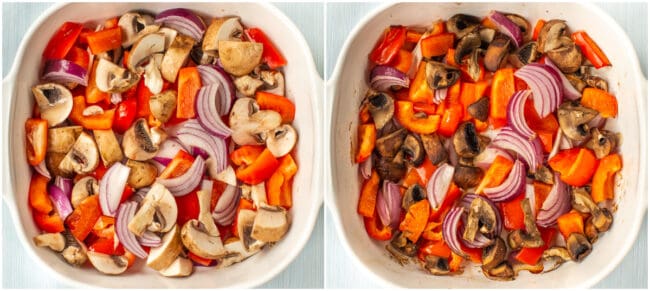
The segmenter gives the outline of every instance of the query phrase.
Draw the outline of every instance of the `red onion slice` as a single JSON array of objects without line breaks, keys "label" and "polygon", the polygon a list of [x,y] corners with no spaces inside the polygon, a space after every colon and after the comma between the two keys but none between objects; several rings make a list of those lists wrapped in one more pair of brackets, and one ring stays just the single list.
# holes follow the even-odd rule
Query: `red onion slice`
[{"label": "red onion slice", "polygon": [[193,119],[183,123],[183,124],[176,132],[178,139],[184,144],[186,148],[196,147],[202,149],[208,153],[209,158],[206,162],[211,177],[216,179],[217,174],[225,170],[228,165],[228,156],[227,147],[224,140],[211,135],[203,129],[203,127],[194,119]]},{"label": "red onion slice", "polygon": [[61,219],[65,221],[65,220],[73,211],[73,209],[69,198],[58,186],[51,184],[48,188],[48,193]]},{"label": "red onion slice", "polygon": [[503,33],[512,39],[517,48],[522,44],[523,40],[523,36],[519,27],[519,26],[509,19],[504,15],[494,10],[489,13],[487,17],[495,24],[500,32]]},{"label": "red onion slice", "polygon": [[380,194],[382,194],[388,212],[388,216],[384,225],[390,226],[394,229],[398,228],[401,211],[401,197],[400,186],[396,184],[389,181],[384,181]]},{"label": "red onion slice", "polygon": [[100,181],[99,190],[99,200],[103,215],[114,217],[120,203],[121,197],[127,182],[130,171],[130,168],[117,161],[108,169],[106,173]]},{"label": "red onion slice", "polygon": [[522,136],[508,126],[506,126],[499,132],[493,140],[492,145],[505,149],[513,151],[517,155],[522,157],[531,172],[535,171],[539,165],[543,164],[544,158],[541,143],[538,138],[533,139],[532,141]]},{"label": "red onion slice", "polygon": [[216,84],[220,85],[219,95],[218,99],[219,103],[217,107],[220,116],[228,115],[236,95],[236,92],[234,84],[229,74],[223,70],[220,66],[212,65],[199,65],[197,68],[201,77],[201,81],[204,86],[209,85]]},{"label": "red onion slice", "polygon": [[511,97],[508,104],[507,109],[507,120],[509,125],[522,136],[532,140],[537,134],[528,126],[524,114],[524,108],[526,101],[532,93],[530,90],[522,90],[514,93]]},{"label": "red onion slice", "polygon": [[525,165],[519,160],[515,160],[514,164],[508,176],[503,183],[498,186],[484,189],[484,193],[491,201],[496,202],[502,202],[509,201],[516,197],[520,194],[525,190],[526,182],[526,172]]},{"label": "red onion slice", "polygon": [[156,16],[155,23],[159,24],[163,24],[181,33],[192,37],[197,43],[201,41],[206,28],[205,24],[202,19],[190,10],[182,8],[177,8],[173,9],[170,9],[163,11]]},{"label": "red onion slice", "polygon": [[434,96],[433,101],[435,104],[439,104],[443,102],[446,99],[448,91],[448,88],[443,88],[441,89],[436,89],[434,92]]},{"label": "red onion slice", "polygon": [[73,186],[73,180],[68,178],[64,178],[60,176],[56,176],[54,181],[54,185],[58,187],[63,193],[66,197],[70,198]]},{"label": "red onion slice", "polygon": [[431,206],[435,210],[437,210],[444,200],[451,184],[452,179],[455,171],[454,167],[446,163],[436,169],[429,180],[426,187],[427,194],[427,198]]},{"label": "red onion slice", "polygon": [[135,214],[137,206],[137,202],[126,202],[120,205],[115,218],[115,232],[119,240],[123,244],[124,248],[138,257],[143,259],[148,256],[147,252],[141,247],[136,237],[128,228],[128,224],[132,219]]},{"label": "red onion slice", "polygon": [[443,239],[453,252],[462,257],[467,257],[467,256],[461,247],[461,241],[460,243],[458,232],[462,214],[463,214],[464,210],[462,207],[453,207],[447,214],[443,222]]},{"label": "red onion slice", "polygon": [[513,160],[512,156],[506,151],[502,149],[492,145],[488,145],[481,153],[474,158],[474,165],[484,170],[486,170],[490,167],[494,160],[497,156],[501,156],[511,161]]},{"label": "red onion slice", "polygon": [[556,110],[559,106],[563,98],[560,78],[554,70],[549,65],[535,63],[531,63],[524,66],[515,72],[515,76],[523,80],[530,88],[532,90],[534,105],[541,118],[544,118]]},{"label": "red onion slice", "polygon": [[370,79],[370,84],[373,89],[380,91],[388,91],[392,88],[409,88],[409,80],[408,76],[395,68],[390,66],[385,66],[381,65],[373,68],[371,72]]},{"label": "red onion slice", "polygon": [[360,171],[362,176],[365,180],[370,179],[370,178],[372,174],[372,157],[368,158],[360,165]]},{"label": "red onion slice", "polygon": [[561,181],[559,176],[556,172],[555,177],[555,183],[543,204],[537,216],[537,225],[544,227],[551,227],[557,223],[557,218],[569,211],[571,207],[570,195],[568,186]]},{"label": "red onion slice", "polygon": [[196,157],[192,165],[185,173],[180,176],[173,178],[168,179],[164,179],[158,178],[157,181],[166,187],[174,196],[178,197],[186,195],[193,191],[201,182],[205,168],[205,161],[201,156]]},{"label": "red onion slice", "polygon": [[213,219],[220,225],[230,225],[234,219],[241,195],[240,188],[236,186],[228,185],[219,199],[212,214]]},{"label": "red onion slice", "polygon": [[63,59],[55,59],[53,60],[49,60],[45,62],[44,71],[42,78],[45,81],[53,82],[61,84],[74,83],[79,84],[83,86],[87,86],[87,70],[73,62]]},{"label": "red onion slice", "polygon": [[383,193],[383,189],[380,189],[377,193],[376,204],[375,208],[376,208],[377,215],[379,216],[381,223],[384,226],[389,226],[390,224],[390,215],[388,207],[388,204]]},{"label": "red onion slice", "polygon": [[162,244],[162,240],[159,236],[154,233],[149,231],[145,231],[140,237],[136,237],[137,240],[140,245],[148,247],[158,247]]},{"label": "red onion slice", "polygon": [[50,173],[46,165],[45,160],[44,160],[36,166],[34,166],[34,170],[39,174],[49,179],[51,179],[52,178]]},{"label": "red onion slice", "polygon": [[203,86],[199,91],[196,98],[196,102],[195,106],[197,114],[197,119],[204,129],[212,134],[222,138],[227,138],[232,134],[232,130],[221,120],[221,113],[218,109],[218,98],[221,98],[218,92],[222,90],[220,84],[210,84],[212,85]]},{"label": "red onion slice", "polygon": [[581,98],[582,94],[574,87],[568,79],[547,56],[544,59],[544,64],[545,64],[555,71],[557,77],[559,77],[562,83],[563,96],[571,100],[575,100]]}]

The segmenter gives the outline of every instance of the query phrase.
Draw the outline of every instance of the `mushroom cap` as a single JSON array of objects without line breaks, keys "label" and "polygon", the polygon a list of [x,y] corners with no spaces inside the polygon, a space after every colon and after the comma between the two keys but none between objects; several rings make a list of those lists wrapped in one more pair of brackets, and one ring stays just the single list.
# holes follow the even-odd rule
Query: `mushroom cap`
[{"label": "mushroom cap", "polygon": [[41,118],[47,120],[48,126],[53,127],[60,124],[68,118],[72,110],[73,104],[73,100],[71,92],[64,86],[54,83],[46,83],[44,84],[40,84],[32,87],[32,92],[39,109]]},{"label": "mushroom cap", "polygon": [[230,112],[229,119],[229,123],[231,127],[237,127],[241,123],[248,121],[251,115],[259,111],[259,106],[256,101],[256,100],[252,98],[245,97],[243,98],[237,98]]},{"label": "mushroom cap", "polygon": [[493,244],[483,249],[482,256],[482,264],[483,268],[490,269],[494,268],[500,264],[506,259],[507,251],[507,247],[504,241],[499,237],[497,237]]},{"label": "mushroom cap", "polygon": [[160,274],[166,277],[185,277],[191,275],[193,272],[193,262],[189,259],[184,258],[179,256],[166,268],[159,271]]},{"label": "mushroom cap", "polygon": [[569,235],[566,241],[567,249],[570,255],[572,260],[578,262],[582,261],[587,255],[589,255],[592,249],[592,246],[588,239],[583,235],[579,233],[573,233]]},{"label": "mushroom cap", "polygon": [[219,41],[223,40],[232,41],[240,41],[243,33],[243,28],[239,20],[239,17],[226,17],[222,18],[215,18],[207,29],[203,38],[202,47],[203,51],[213,54],[219,50]]},{"label": "mushroom cap", "polygon": [[72,147],[74,143],[79,136],[83,131],[83,127],[79,126],[63,126],[65,127],[48,128],[47,147],[47,153],[61,153],[66,154]]},{"label": "mushroom cap", "polygon": [[178,210],[175,198],[166,187],[159,183],[154,183],[153,185],[145,197],[142,203],[150,203],[154,206],[156,215],[154,217],[155,224],[149,225],[148,230],[164,233],[170,231],[174,227],[177,220]]},{"label": "mushroom cap", "polygon": [[39,247],[47,247],[54,251],[59,252],[63,251],[65,247],[65,240],[64,236],[60,233],[45,233],[37,235],[33,238],[34,244]]},{"label": "mushroom cap", "polygon": [[377,151],[382,157],[389,158],[393,158],[401,148],[408,133],[405,129],[402,128],[388,134],[377,139],[375,143],[375,147]]},{"label": "mushroom cap", "polygon": [[373,90],[369,90],[366,95],[367,96],[368,108],[377,129],[382,129],[388,122],[392,120],[394,113],[394,99],[386,93],[381,92],[377,92]]},{"label": "mushroom cap", "polygon": [[470,115],[475,118],[479,120],[484,122],[487,121],[489,114],[489,102],[490,102],[488,97],[482,97],[476,101],[468,106],[467,110]]},{"label": "mushroom cap", "polygon": [[567,36],[562,36],[556,41],[558,46],[555,48],[546,52],[546,56],[564,73],[573,73],[577,71],[580,67],[582,63],[583,57],[581,50],[579,48],[571,38]]},{"label": "mushroom cap", "polygon": [[462,64],[463,57],[473,52],[481,46],[481,39],[480,35],[478,31],[474,31],[469,33],[460,39],[456,47],[454,54],[454,61],[458,64]]},{"label": "mushroom cap", "polygon": [[235,78],[234,82],[233,82],[238,92],[245,96],[249,97],[254,96],[257,90],[264,85],[264,81],[253,77],[249,75],[246,75]]},{"label": "mushroom cap", "polygon": [[175,223],[171,230],[164,235],[160,246],[151,248],[146,262],[147,266],[159,271],[164,269],[171,265],[182,251],[183,247],[180,235],[180,230]]},{"label": "mushroom cap", "polygon": [[91,176],[88,176],[81,179],[75,183],[72,189],[71,196],[71,205],[75,208],[87,197],[91,195],[99,194],[99,185],[97,179]]},{"label": "mushroom cap", "polygon": [[457,82],[460,78],[460,70],[454,67],[439,62],[431,61],[427,61],[425,69],[425,74],[427,83],[431,89],[442,89],[447,88],[451,86]]},{"label": "mushroom cap", "polygon": [[285,96],[285,84],[284,75],[278,71],[264,70],[260,72],[260,79],[264,82],[263,89],[266,92],[281,96]]},{"label": "mushroom cap", "polygon": [[476,187],[480,183],[484,173],[482,169],[474,166],[457,165],[455,168],[453,178],[454,183],[463,189],[468,189]]},{"label": "mushroom cap", "polygon": [[122,47],[126,48],[130,46],[144,36],[150,33],[156,32],[161,26],[154,24],[154,19],[149,15],[142,15],[138,13],[134,12],[130,12],[122,15],[118,21],[118,25],[122,30]]},{"label": "mushroom cap", "polygon": [[446,275],[450,274],[450,269],[449,262],[446,258],[442,258],[438,256],[432,255],[425,256],[424,261],[420,261],[420,263],[424,269],[428,270],[431,274],[436,275]]},{"label": "mushroom cap", "polygon": [[433,133],[431,134],[421,134],[420,136],[423,146],[428,157],[431,162],[436,165],[447,160],[448,154],[447,150],[444,145],[443,141],[437,133]]},{"label": "mushroom cap", "polygon": [[489,45],[485,54],[484,61],[485,68],[489,71],[494,72],[500,68],[505,59],[505,56],[510,52],[511,44],[511,39],[505,35],[499,34],[494,39]]},{"label": "mushroom cap", "polygon": [[170,82],[175,82],[177,78],[178,73],[182,67],[186,64],[192,49],[196,41],[192,37],[181,34],[177,34],[173,41],[165,53],[161,63],[161,72],[164,79]]},{"label": "mushroom cap", "polygon": [[454,149],[458,156],[464,158],[473,158],[481,152],[481,145],[479,136],[473,123],[471,122],[465,122],[459,125],[453,136],[453,143]]},{"label": "mushroom cap", "polygon": [[134,43],[129,53],[127,64],[128,69],[135,72],[140,71],[137,67],[146,60],[150,58],[151,55],[163,52],[165,49],[165,34],[161,33],[151,33],[141,38],[141,39]]},{"label": "mushroom cap", "polygon": [[129,89],[138,83],[140,76],[105,59],[99,57],[97,66],[95,70],[95,82],[99,90],[103,92],[120,93]]},{"label": "mushroom cap", "polygon": [[165,123],[171,118],[173,113],[177,106],[177,91],[172,89],[168,89],[158,94],[153,95],[149,100],[149,104],[152,115],[160,122]]},{"label": "mushroom cap", "polygon": [[93,130],[93,134],[101,157],[104,165],[108,167],[115,162],[121,162],[124,158],[119,142],[115,134],[112,129],[106,129],[104,130]]},{"label": "mushroom cap", "polygon": [[281,157],[289,153],[293,149],[296,144],[298,135],[295,130],[292,126],[288,124],[284,124],[270,131],[270,132],[266,140],[267,147],[272,154],[276,157]]},{"label": "mushroom cap", "polygon": [[425,151],[420,138],[416,135],[412,134],[408,134],[404,140],[403,144],[401,145],[401,149],[402,153],[406,156],[407,161],[411,164],[416,167],[420,166],[424,160],[425,155]]},{"label": "mushroom cap", "polygon": [[449,18],[446,22],[446,27],[447,31],[455,34],[457,38],[461,38],[467,34],[473,31],[479,27],[481,20],[477,17],[472,15],[462,14],[456,14]]},{"label": "mushroom cap", "polygon": [[582,142],[589,138],[590,133],[588,123],[598,115],[598,112],[592,109],[583,106],[573,101],[566,101],[560,105],[557,112],[559,125],[565,136],[570,139],[578,142]]},{"label": "mushroom cap", "polygon": [[218,259],[222,257],[227,253],[222,243],[220,236],[213,236],[208,233],[202,223],[195,219],[193,219],[186,222],[181,231],[181,238],[184,246],[190,251],[198,256],[210,259]]},{"label": "mushroom cap", "polygon": [[255,211],[244,209],[239,211],[237,218],[237,228],[238,236],[242,241],[245,248],[250,251],[256,244],[257,240],[251,237],[254,222],[257,215]]},{"label": "mushroom cap", "polygon": [[155,142],[146,120],[143,117],[134,122],[132,126],[126,131],[122,139],[122,147],[124,151],[124,154],[127,158],[138,161],[143,161],[151,159],[156,155],[159,149],[159,145],[161,141]]},{"label": "mushroom cap", "polygon": [[262,242],[277,242],[286,234],[289,224],[286,210],[282,207],[265,205],[261,205],[259,207],[253,224],[251,237]]},{"label": "mushroom cap", "polygon": [[94,267],[99,271],[105,274],[113,275],[117,275],[123,273],[128,267],[128,259],[124,256],[109,255],[93,251],[89,251],[87,254],[89,260]]},{"label": "mushroom cap", "polygon": [[253,248],[251,250],[247,250],[243,243],[241,239],[231,238],[225,241],[224,247],[226,250],[226,255],[221,258],[217,268],[224,268],[233,264],[238,263],[253,255],[261,250],[261,247]]},{"label": "mushroom cap", "polygon": [[85,132],[82,132],[77,139],[69,152],[68,152],[59,165],[59,168],[63,169],[66,171],[73,171],[78,174],[86,174],[95,170],[99,164],[99,153],[94,138]]},{"label": "mushroom cap", "polygon": [[226,40],[218,40],[219,54],[219,58],[225,71],[236,76],[240,76],[248,74],[255,69],[256,66],[261,62],[263,50],[263,45],[260,43]]}]

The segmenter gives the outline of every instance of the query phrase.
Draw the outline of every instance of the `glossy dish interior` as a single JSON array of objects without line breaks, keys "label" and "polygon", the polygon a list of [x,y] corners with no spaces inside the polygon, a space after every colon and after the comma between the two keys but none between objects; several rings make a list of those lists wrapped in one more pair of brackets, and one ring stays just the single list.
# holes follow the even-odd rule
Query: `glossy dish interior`
[{"label": "glossy dish interior", "polygon": [[[647,204],[647,187],[645,183],[646,163],[645,98],[647,91],[634,49],[623,30],[607,15],[592,5],[573,3],[402,3],[385,5],[364,19],[350,35],[339,57],[328,94],[333,100],[331,120],[329,158],[331,162],[332,188],[328,202],[337,225],[338,233],[351,256],[364,269],[388,286],[419,288],[529,288],[588,287],[594,285],[614,269],[628,252],[637,236]],[[610,91],[617,96],[619,104],[619,115],[617,119],[608,123],[608,128],[622,133],[622,145],[620,151],[623,157],[623,171],[617,176],[614,220],[612,228],[595,243],[592,253],[581,263],[567,263],[555,271],[538,275],[522,272],[516,280],[508,282],[493,281],[484,277],[477,265],[466,269],[461,276],[435,276],[427,274],[415,263],[403,267],[395,262],[384,248],[385,244],[371,239],[364,229],[363,221],[356,211],[361,180],[357,165],[353,161],[353,154],[356,148],[359,105],[368,88],[367,57],[385,27],[393,24],[427,27],[435,20],[448,18],[457,13],[471,14],[481,17],[491,10],[495,10],[519,14],[533,23],[538,19],[564,19],[572,30],[584,29],[599,44],[612,62],[613,67],[600,69],[597,74],[609,81]]]},{"label": "glossy dish interior", "polygon": [[[319,160],[312,157],[320,152],[319,135],[320,131],[316,101],[322,86],[308,45],[295,25],[276,8],[268,4],[250,3],[74,3],[57,5],[46,12],[30,29],[20,47],[12,70],[4,81],[3,98],[11,98],[9,113],[5,123],[8,127],[2,133],[9,142],[3,165],[9,175],[4,198],[10,209],[19,237],[33,259],[54,272],[59,278],[69,284],[86,287],[131,288],[214,288],[225,287],[246,288],[262,284],[281,272],[301,251],[311,235],[322,201],[322,193],[319,189]],[[296,105],[295,127],[299,134],[296,161],[301,167],[294,179],[294,191],[301,194],[294,196],[293,206],[290,212],[291,227],[282,241],[243,262],[224,269],[197,267],[193,276],[180,279],[162,277],[155,271],[145,266],[143,260],[138,260],[135,267],[118,277],[106,276],[89,267],[73,268],[47,249],[35,247],[31,239],[39,232],[34,223],[27,202],[27,194],[31,171],[26,159],[24,147],[24,122],[31,114],[34,101],[30,92],[31,86],[38,83],[40,56],[50,37],[64,21],[91,22],[122,14],[130,10],[142,9],[155,13],[177,6],[197,11],[206,21],[214,17],[232,15],[239,16],[246,27],[262,27],[289,62],[284,69],[287,95]]]}]

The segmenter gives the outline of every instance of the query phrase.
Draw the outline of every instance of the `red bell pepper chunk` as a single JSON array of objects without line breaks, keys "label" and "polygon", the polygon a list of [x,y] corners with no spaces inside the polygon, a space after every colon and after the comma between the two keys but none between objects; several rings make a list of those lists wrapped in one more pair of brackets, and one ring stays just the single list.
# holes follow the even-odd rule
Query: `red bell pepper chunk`
[{"label": "red bell pepper chunk", "polygon": [[49,179],[39,174],[35,173],[32,177],[30,183],[28,198],[30,207],[37,212],[48,214],[53,210],[53,205],[49,197],[47,190],[47,186]]},{"label": "red bell pepper chunk", "polygon": [[70,114],[69,119],[74,123],[80,125],[86,129],[92,130],[96,130],[111,129],[112,127],[115,113],[115,109],[110,109],[106,110],[102,113],[88,116],[84,116],[83,113],[86,107],[86,102],[84,96],[77,96],[73,98],[73,108]]},{"label": "red bell pepper chunk", "polygon": [[598,160],[592,150],[585,148],[573,148],[571,149],[563,150],[549,160],[549,166],[555,171],[560,173],[560,179],[564,182],[572,186],[580,187],[583,186],[589,182],[594,174],[598,166]]},{"label": "red bell pepper chunk", "polygon": [[109,255],[115,255],[120,256],[125,254],[125,249],[119,242],[116,248],[115,245],[114,237],[106,237],[104,238],[100,238],[95,241],[89,245],[89,250],[91,251]]},{"label": "red bell pepper chunk", "polygon": [[197,67],[185,67],[180,69],[178,76],[178,84],[177,107],[176,116],[180,118],[193,118],[196,116],[195,105],[196,96],[202,85],[200,76]]},{"label": "red bell pepper chunk", "polygon": [[55,212],[51,214],[38,212],[33,210],[32,214],[34,221],[39,229],[47,233],[56,233],[61,232],[65,230],[64,226],[63,221],[59,215]]},{"label": "red bell pepper chunk", "polygon": [[519,261],[526,264],[533,265],[537,264],[543,253],[547,249],[548,249],[557,231],[555,228],[539,228],[540,233],[543,241],[545,242],[544,246],[535,248],[523,248],[516,254],[514,258]]},{"label": "red bell pepper chunk", "polygon": [[279,50],[277,48],[261,29],[257,28],[249,28],[244,30],[245,35],[246,33],[247,38],[254,42],[263,44],[263,53],[262,57],[265,63],[272,69],[276,69],[283,66],[287,64],[286,60]]},{"label": "red bell pepper chunk", "polygon": [[73,46],[68,53],[65,58],[66,59],[78,65],[87,70],[89,69],[89,55],[88,51],[77,46]]},{"label": "red bell pepper chunk", "polygon": [[582,52],[593,65],[598,69],[602,67],[611,65],[610,61],[601,49],[591,38],[585,31],[577,31],[572,34],[571,37],[580,48]]},{"label": "red bell pepper chunk", "polygon": [[210,266],[212,263],[212,259],[209,259],[201,257],[191,252],[188,252],[188,258],[194,262],[200,265],[205,266]]},{"label": "red bell pepper chunk", "polygon": [[402,26],[392,26],[386,30],[383,37],[377,44],[370,54],[369,56],[369,60],[379,65],[384,65],[388,64],[393,61],[406,41],[406,28]]},{"label": "red bell pepper chunk", "polygon": [[499,203],[498,204],[501,214],[503,218],[503,223],[506,229],[509,230],[525,229],[524,217],[524,213],[521,207],[521,201],[523,201],[525,197],[525,193],[521,193],[520,195],[510,201]]},{"label": "red bell pepper chunk", "polygon": [[122,32],[120,27],[113,27],[94,32],[87,35],[88,45],[92,53],[96,55],[101,53],[115,49],[120,47],[122,43]]},{"label": "red bell pepper chunk", "polygon": [[102,213],[99,202],[99,195],[93,195],[84,199],[74,210],[68,217],[66,220],[66,224],[74,237],[80,241],[84,240],[92,230],[97,220],[101,217]]},{"label": "red bell pepper chunk", "polygon": [[43,53],[44,60],[53,59],[63,59],[74,45],[83,27],[82,23],[69,22],[65,22],[59,29],[50,39]]},{"label": "red bell pepper chunk", "polygon": [[179,150],[178,152],[166,167],[160,175],[160,178],[165,179],[174,178],[180,176],[186,172],[190,168],[194,161],[194,157],[189,154],[183,150]]},{"label": "red bell pepper chunk", "polygon": [[358,149],[355,160],[357,163],[361,163],[370,157],[375,146],[376,136],[376,129],[374,123],[366,124],[359,125],[358,130]]},{"label": "red bell pepper chunk", "polygon": [[378,215],[375,210],[374,216],[370,217],[363,217],[365,228],[370,237],[376,240],[385,241],[392,239],[392,230],[390,226],[385,226],[381,225],[381,222]]},{"label": "red bell pepper chunk", "polygon": [[26,147],[28,161],[30,165],[35,166],[42,162],[45,158],[47,147],[48,126],[46,120],[30,118],[25,123]]},{"label": "red bell pepper chunk", "polygon": [[279,162],[268,149],[265,149],[257,158],[253,163],[247,166],[242,166],[236,169],[236,174],[237,178],[245,183],[250,185],[254,185],[264,181],[271,177],[276,170],[279,166]]},{"label": "red bell pepper chunk", "polygon": [[186,195],[175,197],[176,202],[178,211],[177,220],[177,225],[184,225],[188,221],[192,219],[197,219],[200,211],[197,193],[196,191],[192,191],[192,192]]},{"label": "red bell pepper chunk", "polygon": [[451,257],[451,250],[443,240],[433,241],[427,240],[422,243],[418,249],[418,258],[424,262],[426,257],[430,255],[440,257],[445,259]]},{"label": "red bell pepper chunk", "polygon": [[233,164],[237,166],[245,165],[249,165],[253,163],[256,159],[265,149],[265,147],[261,145],[245,145],[240,147],[235,150],[230,154],[230,158]]},{"label": "red bell pepper chunk", "polygon": [[137,116],[137,109],[138,105],[137,100],[138,99],[133,98],[127,99],[119,103],[116,109],[116,113],[114,117],[113,125],[113,129],[118,133],[123,134],[132,125],[135,120]]},{"label": "red bell pepper chunk", "polygon": [[282,118],[282,123],[290,123],[294,120],[295,114],[295,106],[292,101],[285,97],[262,91],[259,91],[255,93],[257,103],[262,110],[270,110],[278,112]]}]

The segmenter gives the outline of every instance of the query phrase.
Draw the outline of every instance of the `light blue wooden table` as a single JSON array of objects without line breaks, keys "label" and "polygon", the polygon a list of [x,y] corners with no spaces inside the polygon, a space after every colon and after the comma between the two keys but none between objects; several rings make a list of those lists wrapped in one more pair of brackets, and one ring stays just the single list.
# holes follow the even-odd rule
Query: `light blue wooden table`
[{"label": "light blue wooden table", "polygon": [[[327,239],[325,243],[326,263],[326,288],[381,288],[365,271],[359,269],[340,242],[330,212],[326,210],[326,227]],[[326,74],[333,72],[340,50],[351,31],[362,18],[380,4],[376,3],[327,3],[327,18],[326,41],[327,45]],[[632,249],[618,268],[595,287],[597,288],[648,288],[648,267],[647,212],[640,233]],[[642,69],[647,79],[648,33],[648,10],[647,3],[632,3],[626,4],[605,3],[597,4],[613,17],[624,29],[632,41],[640,61]]]},{"label": "light blue wooden table", "polygon": [[[70,287],[58,281],[29,257],[20,243],[16,235],[16,231],[11,221],[7,206],[3,202],[2,211],[2,234],[3,288],[63,288]],[[320,288],[324,287],[323,212],[321,208],[312,236],[299,256],[289,265],[287,269],[260,288]],[[7,73],[13,64],[14,56],[22,37],[32,23],[52,3],[3,3],[2,8],[3,19],[2,24],[3,78]],[[324,17],[323,4],[319,3],[275,3],[296,25],[304,35],[312,51],[319,72],[323,77],[323,51]],[[7,112],[7,101],[4,97],[2,101],[3,114]]]}]

